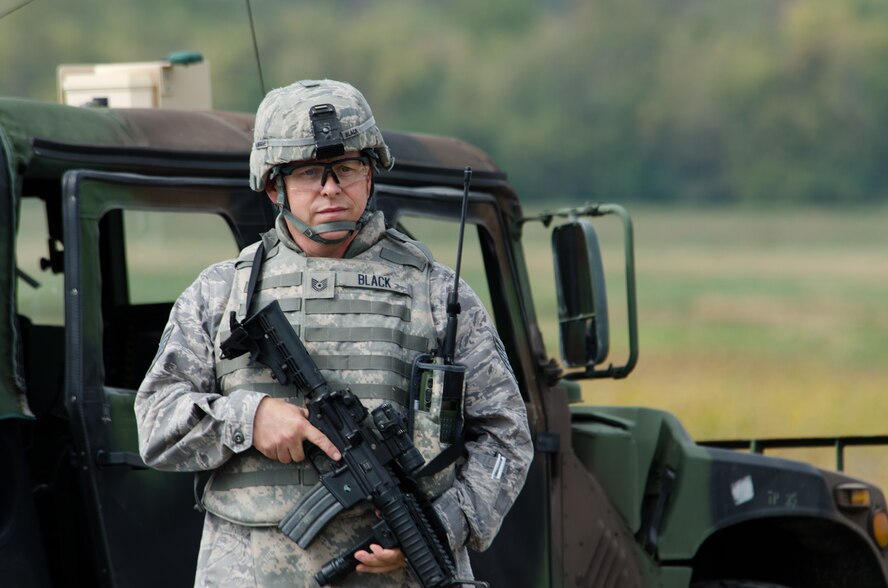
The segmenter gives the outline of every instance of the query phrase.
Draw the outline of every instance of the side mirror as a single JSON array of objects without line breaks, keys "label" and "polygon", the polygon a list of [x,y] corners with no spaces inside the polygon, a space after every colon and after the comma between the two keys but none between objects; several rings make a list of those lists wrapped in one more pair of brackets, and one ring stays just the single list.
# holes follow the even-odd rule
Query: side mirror
[{"label": "side mirror", "polygon": [[552,241],[560,332],[560,341],[562,358],[567,366],[593,368],[606,360],[609,352],[609,329],[607,299],[604,274],[599,243],[594,227],[589,221],[581,219],[557,227],[553,230]]},{"label": "side mirror", "polygon": [[[562,359],[567,367],[579,367],[585,369],[564,374],[565,379],[607,378],[624,378],[634,369],[638,358],[636,291],[634,272],[634,253],[632,221],[627,211],[617,204],[597,204],[581,209],[570,209],[552,214],[546,213],[537,218],[547,225],[555,216],[567,216],[568,222],[555,228],[552,235]],[[596,368],[607,360],[609,350],[609,322],[607,298],[601,252],[596,232],[590,220],[579,219],[580,215],[599,217],[611,214],[619,216],[623,224],[624,244],[628,340],[628,358],[623,366],[610,365],[601,369]]]}]

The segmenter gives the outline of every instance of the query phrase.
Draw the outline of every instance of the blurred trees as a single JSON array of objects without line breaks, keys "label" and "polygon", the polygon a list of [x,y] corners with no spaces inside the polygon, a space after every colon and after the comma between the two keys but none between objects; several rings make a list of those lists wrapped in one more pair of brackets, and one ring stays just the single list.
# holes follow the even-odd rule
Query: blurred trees
[{"label": "blurred trees", "polygon": [[[888,4],[874,0],[344,0],[336,2],[252,0],[265,84],[272,88],[303,77],[331,77],[351,81],[365,93],[385,128],[457,135],[482,146],[503,166],[527,199],[636,200],[667,202],[777,204],[801,203],[844,204],[883,201],[888,191],[885,124],[888,120]],[[154,60],[180,48],[202,51],[212,66],[216,108],[253,111],[262,97],[244,2],[229,0],[77,2],[39,0],[0,21],[0,93],[54,100],[57,63]]]}]

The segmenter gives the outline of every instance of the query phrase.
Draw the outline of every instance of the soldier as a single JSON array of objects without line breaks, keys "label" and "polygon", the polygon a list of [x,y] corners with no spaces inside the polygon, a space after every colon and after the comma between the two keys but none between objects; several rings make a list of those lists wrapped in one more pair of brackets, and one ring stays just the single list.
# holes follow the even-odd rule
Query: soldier
[{"label": "soldier", "polygon": [[[150,467],[178,471],[214,471],[201,498],[206,512],[195,586],[316,586],[312,575],[327,561],[354,544],[377,519],[370,507],[355,507],[337,515],[306,550],[280,532],[276,525],[317,484],[318,474],[306,458],[303,442],[313,443],[333,461],[341,458],[334,445],[307,420],[306,400],[295,387],[277,384],[266,367],[250,361],[249,354],[231,360],[221,358],[220,345],[229,335],[231,312],[240,320],[277,299],[333,388],[350,388],[370,409],[387,400],[406,412],[411,366],[416,356],[440,348],[445,332],[447,296],[454,282],[454,271],[433,261],[426,247],[387,227],[382,213],[368,209],[375,174],[395,163],[362,94],[348,84],[327,80],[298,82],[269,93],[258,109],[250,165],[252,190],[266,193],[280,210],[274,227],[256,244],[246,248],[238,258],[213,265],[204,271],[175,303],[155,359],[140,388],[136,404],[141,456]],[[464,405],[466,440],[464,454],[446,470],[423,480],[455,556],[459,578],[472,578],[466,547],[482,550],[489,546],[523,484],[532,455],[525,406],[492,321],[474,292],[462,282],[455,362],[467,367]],[[360,564],[342,586],[415,586],[401,550],[374,545],[353,555]],[[427,460],[440,452],[438,423],[432,412],[414,411],[414,442]],[[258,272],[253,292],[247,294],[252,272]]]}]

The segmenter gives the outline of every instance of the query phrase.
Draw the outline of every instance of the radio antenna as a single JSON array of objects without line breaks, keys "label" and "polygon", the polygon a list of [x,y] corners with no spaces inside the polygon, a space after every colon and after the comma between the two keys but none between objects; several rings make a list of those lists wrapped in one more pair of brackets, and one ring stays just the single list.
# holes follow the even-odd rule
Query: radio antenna
[{"label": "radio antenna", "polygon": [[262,71],[259,51],[255,28],[251,8],[251,4],[250,0],[246,0],[246,4],[250,27],[252,40],[259,78],[260,87],[263,97],[265,96],[266,92],[264,80]]},{"label": "radio antenna", "polygon": [[463,245],[463,239],[466,221],[469,192],[472,174],[472,167],[466,166],[464,172],[464,189],[460,223],[455,271],[454,284],[448,299],[447,310],[447,321],[443,349],[443,357],[445,365],[452,365],[455,352],[457,321],[457,316],[461,311],[458,293]]},{"label": "radio antenna", "polygon": [[0,13],[0,19],[5,17],[19,9],[34,1],[35,0],[27,0],[11,7],[4,12]]}]

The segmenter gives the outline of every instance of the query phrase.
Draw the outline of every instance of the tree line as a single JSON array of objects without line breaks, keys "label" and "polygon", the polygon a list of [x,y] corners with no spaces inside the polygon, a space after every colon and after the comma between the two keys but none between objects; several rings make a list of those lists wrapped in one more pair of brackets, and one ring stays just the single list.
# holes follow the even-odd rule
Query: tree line
[{"label": "tree line", "polygon": [[[882,202],[888,190],[885,123],[888,118],[888,4],[875,0],[342,0],[337,1],[251,0],[251,9],[265,90],[302,78],[329,77],[348,80],[364,91],[384,128],[461,136],[487,150],[508,173],[527,201],[642,201],[662,203],[779,204],[809,203],[843,205]],[[38,0],[0,19],[0,93],[55,100],[55,67],[60,63],[155,60],[181,48],[200,51],[211,64],[215,108],[253,111],[263,95],[245,1],[226,0],[78,2],[69,0]]]}]

